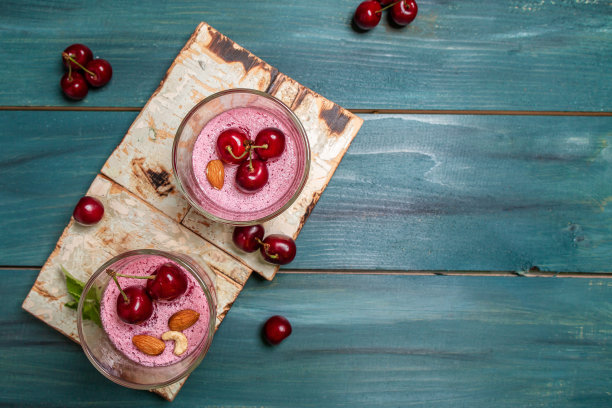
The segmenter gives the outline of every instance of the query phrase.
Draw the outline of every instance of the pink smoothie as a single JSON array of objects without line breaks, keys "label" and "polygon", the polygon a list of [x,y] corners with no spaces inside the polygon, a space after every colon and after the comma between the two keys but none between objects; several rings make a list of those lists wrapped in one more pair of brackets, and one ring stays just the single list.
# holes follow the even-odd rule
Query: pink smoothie
[{"label": "pink smoothie", "polygon": [[[192,275],[176,264],[184,273],[188,282],[187,290],[183,295],[171,301],[154,301],[154,310],[152,316],[142,324],[134,325],[123,322],[116,313],[116,301],[120,293],[115,283],[111,280],[104,292],[101,303],[101,319],[104,329],[113,345],[128,358],[140,364],[147,366],[163,366],[173,364],[184,358],[194,351],[202,339],[207,336],[209,323],[209,306],[204,291]],[[162,354],[155,356],[150,356],[138,350],[132,343],[132,336],[145,334],[160,338],[163,333],[170,330],[168,326],[168,320],[174,313],[185,309],[191,309],[197,311],[200,315],[199,320],[191,327],[183,331],[188,340],[188,350],[178,357],[173,353],[174,347],[173,341],[166,341],[166,347]],[[137,256],[115,272],[122,274],[149,276],[161,265],[171,261],[164,257],[155,255]],[[118,278],[123,289],[135,285],[146,286],[146,280],[125,278]]]},{"label": "pink smoothie", "polygon": [[[213,202],[216,208],[209,208],[210,212],[221,217],[225,217],[227,212],[237,214],[254,213],[260,211],[266,211],[270,213],[282,207],[287,200],[291,197],[297,188],[296,175],[298,168],[297,133],[289,125],[267,111],[262,109],[252,108],[235,108],[222,113],[210,120],[202,130],[194,145],[192,158],[194,174],[199,185],[205,196]],[[233,127],[238,128],[245,132],[250,140],[254,140],[259,131],[268,127],[274,127],[282,130],[285,135],[286,144],[283,154],[277,159],[267,161],[269,180],[261,190],[251,194],[240,192],[235,183],[236,165],[225,165],[225,181],[221,190],[214,189],[208,181],[206,175],[206,166],[212,160],[218,159],[216,151],[216,141],[219,134],[223,131]],[[204,208],[211,207],[203,203]]]}]

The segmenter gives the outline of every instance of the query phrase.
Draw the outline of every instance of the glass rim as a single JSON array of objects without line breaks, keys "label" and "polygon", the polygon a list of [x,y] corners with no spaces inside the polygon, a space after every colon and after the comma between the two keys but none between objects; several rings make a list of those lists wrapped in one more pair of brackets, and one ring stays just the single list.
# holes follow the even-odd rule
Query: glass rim
[{"label": "glass rim", "polygon": [[[177,186],[182,195],[188,202],[193,207],[201,214],[213,221],[236,226],[245,226],[259,224],[269,220],[277,216],[289,208],[297,199],[303,190],[309,174],[311,162],[311,154],[310,145],[306,131],[301,122],[294,113],[284,102],[272,95],[258,90],[245,88],[233,88],[214,93],[197,103],[184,117],[175,134],[172,150],[172,169],[174,178]],[[268,215],[254,220],[241,221],[224,219],[205,210],[187,193],[178,175],[177,164],[177,157],[176,153],[181,135],[188,121],[197,111],[202,106],[222,96],[235,93],[245,93],[257,95],[268,99],[280,106],[282,110],[286,112],[289,118],[296,128],[303,144],[305,148],[305,159],[304,170],[297,189],[288,201],[280,208]]]},{"label": "glass rim", "polygon": [[[203,343],[205,343],[199,355],[187,367],[183,372],[164,382],[151,384],[141,384],[126,380],[110,373],[99,363],[87,344],[83,330],[84,319],[82,317],[83,308],[85,296],[80,297],[77,309],[77,327],[80,344],[88,359],[97,370],[108,379],[118,384],[132,389],[149,390],[164,387],[175,383],[190,374],[201,362],[207,353],[212,343],[216,325],[216,308],[217,304],[216,299],[216,290],[213,282],[212,292],[194,268],[184,260],[180,258],[182,254],[153,249],[139,249],[124,252],[110,259],[100,266],[91,276],[86,283],[82,293],[87,294],[92,287],[96,279],[111,265],[123,259],[138,255],[155,255],[165,257],[175,262],[188,271],[196,280],[203,290],[209,305],[210,316],[209,321],[208,334],[198,343],[198,347]],[[205,273],[211,268],[196,263],[197,266],[203,268]],[[215,274],[211,269],[210,273]],[[179,360],[176,364],[183,360]],[[162,368],[165,366],[158,366]]]}]

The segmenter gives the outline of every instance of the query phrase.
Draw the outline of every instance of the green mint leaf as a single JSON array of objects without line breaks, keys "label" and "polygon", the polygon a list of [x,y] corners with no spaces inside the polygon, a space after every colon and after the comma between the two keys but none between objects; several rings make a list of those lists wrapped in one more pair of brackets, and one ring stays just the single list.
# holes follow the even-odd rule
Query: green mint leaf
[{"label": "green mint leaf", "polygon": [[[89,290],[85,297],[85,300],[83,306],[83,318],[92,321],[100,327],[102,326],[100,315],[101,289],[94,287]],[[66,279],[66,284],[67,290],[73,299],[73,300],[66,303],[65,306],[72,309],[78,309],[78,304],[85,286],[85,282],[80,281],[73,276],[61,265],[61,269]]]},{"label": "green mint leaf", "polygon": [[77,279],[73,276],[61,265],[62,272],[64,273],[66,280],[66,285],[68,293],[72,296],[75,301],[79,300],[85,285],[85,283]]},{"label": "green mint leaf", "polygon": [[74,300],[73,300],[66,303],[65,306],[69,308],[74,309],[76,310],[78,306],[78,302]]},{"label": "green mint leaf", "polygon": [[96,302],[92,302],[86,301],[83,306],[83,319],[87,319],[92,321],[100,327],[102,326],[100,315],[100,304]]}]

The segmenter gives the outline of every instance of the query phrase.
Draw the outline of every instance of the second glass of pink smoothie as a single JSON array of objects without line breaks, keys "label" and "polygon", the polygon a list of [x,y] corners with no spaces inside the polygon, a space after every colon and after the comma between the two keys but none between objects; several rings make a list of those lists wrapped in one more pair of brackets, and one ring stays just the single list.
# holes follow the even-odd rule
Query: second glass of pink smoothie
[{"label": "second glass of pink smoothie", "polygon": [[[305,131],[299,120],[291,110],[279,100],[265,93],[248,89],[233,89],[217,93],[205,99],[193,108],[184,119],[176,134],[173,149],[173,168],[175,177],[180,190],[195,209],[211,220],[236,225],[247,225],[260,223],[276,216],[287,209],[298,197],[307,179],[310,163],[310,149]],[[237,188],[235,181],[237,166],[224,164],[225,177],[222,189],[216,189],[207,181],[206,170],[207,164],[211,161],[219,158],[216,151],[216,142],[220,133],[231,128],[237,128],[246,134],[249,139],[254,140],[259,131],[270,127],[279,129],[285,134],[285,149],[280,157],[266,162],[269,175],[268,181],[261,190],[254,193],[246,193]]]}]

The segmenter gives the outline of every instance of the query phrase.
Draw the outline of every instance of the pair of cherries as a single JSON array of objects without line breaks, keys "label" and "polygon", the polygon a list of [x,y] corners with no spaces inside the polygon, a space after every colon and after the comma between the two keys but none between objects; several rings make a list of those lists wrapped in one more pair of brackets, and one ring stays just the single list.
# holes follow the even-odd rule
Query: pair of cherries
[{"label": "pair of cherries", "polygon": [[291,237],[281,234],[273,234],[269,235],[264,239],[265,231],[263,225],[257,224],[258,225],[235,227],[232,238],[235,245],[243,251],[250,253],[257,251],[259,249],[262,256],[267,262],[279,265],[284,265],[289,263],[295,258],[297,250],[295,242]]},{"label": "pair of cherries", "polygon": [[[390,9],[389,14],[392,21],[399,26],[404,26],[409,24],[416,18],[418,11],[418,7],[415,0],[365,0],[357,8],[354,15],[354,22],[361,30],[369,30],[375,27],[380,22],[383,10]],[[385,6],[383,9],[381,6]]]},{"label": "pair of cherries", "polygon": [[[117,298],[116,305],[117,313],[120,319],[129,324],[139,324],[150,318],[153,312],[153,301],[163,300],[168,301],[173,300],[185,293],[187,286],[187,279],[181,270],[173,264],[169,262],[161,265],[151,276],[142,276],[124,275],[108,270],[107,273],[113,278],[119,289],[120,293]],[[136,285],[122,289],[116,277],[143,279],[148,279],[146,286]]]},{"label": "pair of cherries", "polygon": [[62,54],[63,64],[69,71],[61,78],[60,85],[62,90],[67,97],[76,100],[80,100],[86,97],[89,89],[88,84],[94,87],[101,87],[107,84],[110,80],[112,76],[112,68],[109,62],[103,59],[98,58],[94,59],[92,51],[87,46],[80,44],[73,44],[65,49]]},{"label": "pair of cherries", "polygon": [[[224,131],[217,137],[216,150],[219,157],[223,162],[232,165],[238,165],[236,176],[236,184],[244,193],[253,193],[261,189],[267,183],[269,176],[266,161],[280,157],[285,149],[285,134],[279,129],[270,127],[262,130],[258,133],[254,141],[249,139],[245,132],[237,128],[231,128]],[[251,157],[254,151],[257,158]]]}]

